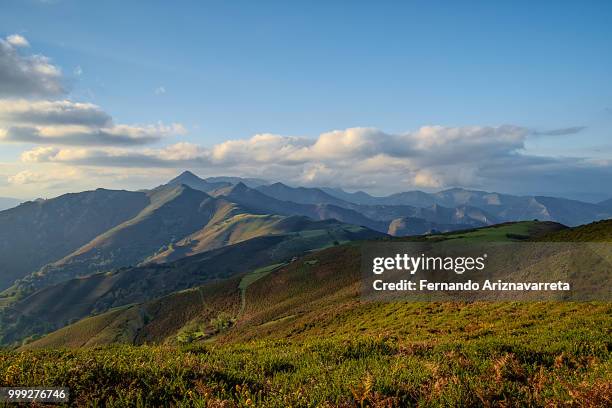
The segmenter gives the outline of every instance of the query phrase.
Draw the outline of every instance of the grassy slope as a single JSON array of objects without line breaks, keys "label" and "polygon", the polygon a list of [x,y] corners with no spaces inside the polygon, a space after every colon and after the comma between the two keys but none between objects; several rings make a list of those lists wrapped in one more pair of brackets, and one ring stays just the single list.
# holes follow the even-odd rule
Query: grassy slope
[{"label": "grassy slope", "polygon": [[[327,250],[315,252],[297,262],[293,262],[283,267],[277,264],[257,269],[250,273],[246,273],[234,289],[242,293],[245,300],[243,309],[235,327],[218,340],[225,341],[252,339],[269,336],[285,336],[301,325],[321,328],[320,324],[312,324],[313,321],[319,321],[325,314],[328,306],[333,310],[343,310],[361,304],[358,298],[359,290],[360,246],[356,243],[331,248]],[[523,222],[475,230],[459,234],[450,233],[434,239],[449,239],[467,241],[498,241],[522,238],[527,234],[536,237],[545,235],[547,231],[554,233],[561,228],[558,224],[546,223]],[[76,285],[91,285],[93,291],[78,287],[76,291],[81,297],[83,292],[91,293],[90,298],[101,298],[101,292],[114,293],[118,290],[117,284],[108,283],[118,278],[99,276],[100,282],[93,282],[94,278],[72,281]],[[174,342],[179,330],[174,330],[158,336],[158,340]],[[65,287],[60,289],[64,294],[67,304],[67,309],[75,310],[68,305],[76,303],[68,294],[74,292]],[[318,231],[301,232],[303,240],[310,234],[316,240]],[[51,305],[42,307],[46,310],[55,310],[53,315],[61,315],[61,307],[57,311]],[[31,300],[23,311],[28,315],[30,309],[37,303]],[[54,292],[45,297],[51,299],[56,298],[58,294]],[[282,325],[271,327],[278,319],[282,320]],[[176,308],[171,307],[166,313],[170,316]],[[260,331],[260,325],[267,323],[265,331]],[[87,301],[83,299],[77,303],[86,305]],[[209,267],[215,269],[214,258]],[[223,261],[227,257],[223,254],[219,259]],[[200,303],[195,302],[193,307],[198,308]],[[173,271],[174,279],[178,279],[178,275]],[[241,253],[246,249],[236,248]],[[172,300],[172,294],[166,298]],[[188,303],[183,308],[190,308]],[[121,299],[126,300],[125,293]],[[137,274],[143,276],[144,271]],[[180,298],[183,292],[177,294]]]},{"label": "grassy slope", "polygon": [[[246,306],[236,322],[213,337],[216,343],[189,349],[137,348],[98,349],[91,357],[86,350],[71,353],[35,351],[0,359],[0,367],[7,366],[7,384],[33,384],[51,376],[71,385],[82,398],[102,398],[119,403],[114,398],[142,396],[151,404],[191,397],[209,404],[226,400],[246,405],[249,398],[259,405],[274,406],[336,404],[378,406],[494,405],[499,404],[543,406],[564,404],[606,406],[612,401],[612,364],[610,360],[612,307],[605,303],[534,302],[530,303],[382,303],[362,302],[358,297],[359,248],[355,243],[317,252],[270,273],[246,286]],[[225,283],[234,307],[221,307],[201,318],[192,318],[188,310],[200,310],[197,302],[183,302],[181,310],[189,316],[157,331],[158,335],[150,338],[166,342],[176,338],[184,328],[221,312],[236,313],[240,280]],[[529,229],[541,235],[542,225],[532,224],[510,225],[473,233],[490,233],[502,240]],[[97,379],[87,380],[92,368],[75,368],[86,359],[94,364]],[[49,352],[58,363],[42,370],[34,361],[49,359]],[[148,378],[155,378],[156,385],[146,391],[138,383],[148,383]],[[113,377],[113,367],[121,367],[121,375]],[[40,341],[27,346],[34,349],[44,345]],[[169,310],[159,310],[159,316],[169,316]],[[22,371],[11,370],[11,364],[18,364]],[[574,233],[583,236],[583,231],[576,229]],[[47,345],[66,345],[59,341]],[[189,323],[177,330],[184,320]]]},{"label": "grassy slope", "polygon": [[[149,302],[119,307],[98,315],[81,320],[76,323],[56,331],[32,343],[25,345],[22,349],[38,348],[91,346],[116,343],[138,344],[151,342],[162,343],[168,341],[175,342],[180,335],[196,328],[201,331],[215,334],[210,321],[222,314],[237,315],[240,305],[240,296],[237,285],[240,280],[236,278],[178,292]],[[167,337],[169,333],[174,334],[172,338]]]},{"label": "grassy slope", "polygon": [[[448,233],[441,235],[445,239],[462,239],[468,242],[494,242],[508,240],[541,239],[559,231],[567,230],[565,226],[554,222],[542,222],[524,221],[522,222],[505,223],[485,228],[464,231],[457,233]],[[430,236],[429,239],[439,239],[441,236]]]},{"label": "grassy slope", "polygon": [[171,261],[185,256],[189,256],[262,236],[276,235],[313,230],[320,230],[329,225],[328,221],[317,222],[301,216],[292,216],[264,215],[239,213],[234,215],[234,211],[226,210],[224,216],[210,222],[207,226],[173,245],[169,248],[153,257],[148,261],[157,263]]},{"label": "grassy slope", "polygon": [[556,242],[612,242],[612,219],[592,223],[580,227],[562,230],[554,233],[548,234],[539,239],[543,241]]}]

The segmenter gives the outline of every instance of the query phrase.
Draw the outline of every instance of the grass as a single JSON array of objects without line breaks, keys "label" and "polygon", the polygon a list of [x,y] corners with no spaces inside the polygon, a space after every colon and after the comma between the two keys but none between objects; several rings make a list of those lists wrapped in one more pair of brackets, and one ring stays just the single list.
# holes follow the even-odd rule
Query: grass
[{"label": "grass", "polygon": [[545,241],[556,242],[612,242],[612,220],[605,220],[585,225],[578,228],[568,229],[556,232],[545,237]]},{"label": "grass", "polygon": [[270,265],[266,267],[260,268],[244,276],[239,284],[239,288],[244,291],[252,284],[258,280],[266,276],[273,271],[285,265],[284,263],[280,263],[276,264]]},{"label": "grass", "polygon": [[[460,239],[466,243],[473,242],[491,242],[504,241],[512,238],[513,237],[524,237],[528,238],[530,231],[533,226],[533,222],[528,221],[526,222],[522,222],[507,224],[499,224],[501,225],[471,231],[456,233],[444,234],[443,236],[448,239]],[[431,236],[435,238],[437,236]]]},{"label": "grass", "polygon": [[[360,326],[368,320],[352,321],[356,326],[351,333],[288,339],[272,339],[217,345],[213,344],[184,347],[152,346],[116,346],[70,350],[46,350],[0,353],[1,382],[6,386],[41,385],[63,385],[71,388],[72,405],[135,406],[263,406],[270,407],[347,406],[608,406],[612,399],[612,365],[609,333],[599,330],[601,321],[610,311],[609,306],[590,304],[583,305],[559,304],[543,324],[534,324],[547,315],[552,305],[543,304],[491,306],[450,304],[382,305],[371,304],[367,307],[368,319],[377,323],[390,322],[393,327],[408,323],[405,317],[420,313],[419,323],[404,329],[408,334],[399,336],[397,330],[382,330],[370,327],[360,335]],[[497,328],[487,329],[495,308],[504,309],[497,316],[515,315],[515,320],[500,320]],[[339,319],[335,322],[340,326],[350,324]],[[504,329],[504,321],[512,323]]]},{"label": "grass", "polygon": [[242,278],[240,282],[239,287],[241,294],[241,312],[245,309],[246,305],[246,291],[249,286],[255,282],[263,278],[269,274],[273,271],[285,265],[284,263],[279,263],[277,264],[269,265],[269,266],[257,269],[254,271],[247,274]]},{"label": "grass", "polygon": [[[187,346],[110,346],[69,350],[25,350],[0,354],[0,373],[7,372],[3,381],[7,384],[60,384],[72,388],[75,405],[104,401],[105,406],[261,406],[265,407],[354,406],[542,406],[608,406],[612,399],[612,305],[607,303],[535,302],[460,303],[366,302],[356,297],[358,289],[350,272],[358,262],[356,247],[336,247],[270,271],[266,276],[252,282],[246,294],[246,307],[236,325],[216,334],[213,343],[200,343],[194,330],[194,343]],[[193,308],[193,303],[178,303],[174,296],[167,299],[174,307]],[[180,292],[182,297],[195,296],[196,290]],[[222,289],[218,287],[202,298],[211,302],[210,295]],[[158,303],[154,308],[164,315],[164,310]]]}]

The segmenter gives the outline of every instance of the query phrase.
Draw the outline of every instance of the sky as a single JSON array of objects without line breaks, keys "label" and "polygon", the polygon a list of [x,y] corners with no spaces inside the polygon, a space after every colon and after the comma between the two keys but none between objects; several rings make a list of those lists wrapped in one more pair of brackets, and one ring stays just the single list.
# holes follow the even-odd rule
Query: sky
[{"label": "sky", "polygon": [[154,187],[188,168],[200,176],[229,175],[259,177],[294,185],[339,187],[380,194],[417,189],[428,191],[459,187],[520,194],[547,194],[594,201],[612,196],[612,1],[493,2],[489,1],[145,1],[1,0],[0,9],[0,196],[35,198],[100,187],[134,189]]}]

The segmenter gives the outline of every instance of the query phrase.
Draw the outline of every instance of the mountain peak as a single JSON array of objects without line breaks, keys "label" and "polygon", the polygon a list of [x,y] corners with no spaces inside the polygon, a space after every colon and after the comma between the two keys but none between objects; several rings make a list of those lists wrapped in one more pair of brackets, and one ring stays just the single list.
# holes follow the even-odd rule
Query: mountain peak
[{"label": "mountain peak", "polygon": [[242,182],[238,182],[238,183],[234,185],[231,189],[231,192],[241,192],[249,190],[248,186]]},{"label": "mountain peak", "polygon": [[187,181],[203,181],[202,179],[190,171],[184,171],[178,176],[170,181],[168,184],[179,184],[183,183]]},{"label": "mountain peak", "polygon": [[276,182],[274,183],[269,185],[269,187],[284,188],[289,188],[289,187],[281,182]]}]

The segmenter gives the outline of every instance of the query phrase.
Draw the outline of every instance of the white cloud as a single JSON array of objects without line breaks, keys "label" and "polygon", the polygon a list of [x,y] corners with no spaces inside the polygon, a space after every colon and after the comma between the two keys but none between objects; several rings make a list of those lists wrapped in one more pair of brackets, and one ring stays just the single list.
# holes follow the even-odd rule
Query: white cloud
[{"label": "white cloud", "polygon": [[[18,49],[29,45],[25,37],[15,34],[0,40],[0,99],[0,115],[0,142],[4,142],[51,145],[86,146],[138,146],[154,143],[167,136],[185,134],[187,130],[180,124],[165,125],[161,123],[149,125],[114,124],[112,118],[98,106],[90,103],[78,103],[67,99],[55,100],[37,100],[33,97],[61,97],[66,93],[62,85],[62,74],[60,69],[51,63],[47,57],[39,55],[22,55]],[[75,75],[80,75],[83,70],[78,65],[75,69]]]},{"label": "white cloud", "polygon": [[23,152],[21,155],[21,160],[26,163],[51,162],[55,156],[59,153],[59,149],[54,147],[39,147]]},{"label": "white cloud", "polygon": [[475,162],[483,157],[493,157],[515,154],[521,150],[527,133],[525,129],[511,126],[447,128],[439,127],[422,127],[414,132],[398,135],[387,134],[378,130],[369,128],[353,128],[321,134],[317,139],[266,134],[259,134],[245,140],[230,140],[207,148],[189,143],[179,143],[160,149],[149,149],[137,152],[130,150],[102,150],[88,151],[91,157],[101,161],[106,157],[125,157],[126,165],[130,165],[130,158],[146,157],[153,161],[179,166],[184,162],[198,162],[204,166],[255,166],[278,165],[288,167],[313,166],[308,173],[312,175],[315,169],[363,169],[363,171],[378,172],[388,170],[410,172],[415,172],[427,167],[441,167]]},{"label": "white cloud", "polygon": [[46,181],[44,175],[40,173],[36,173],[26,170],[9,177],[8,178],[8,183],[13,184],[20,185],[34,183],[39,183],[43,181]]},{"label": "white cloud", "polygon": [[19,185],[37,184],[55,182],[61,182],[78,179],[80,174],[78,170],[71,168],[63,168],[65,169],[42,172],[27,170],[22,171],[12,176],[8,177],[8,182],[13,185]]},{"label": "white cloud", "polygon": [[83,70],[81,66],[79,65],[78,65],[74,68],[73,72],[75,76],[81,76],[83,74]]},{"label": "white cloud", "polygon": [[14,35],[9,35],[6,39],[7,43],[13,46],[14,47],[29,47],[30,45],[26,38],[18,34],[12,34]]},{"label": "white cloud", "polygon": [[89,103],[78,103],[67,100],[47,101],[32,101],[21,99],[19,100],[0,100],[0,141],[6,142],[82,146],[120,146],[143,145],[155,142],[167,136],[174,135],[184,135],[187,130],[180,124],[165,125],[161,122],[153,125],[137,125],[113,124],[112,118],[99,107]]},{"label": "white cloud", "polygon": [[160,86],[154,89],[154,91],[155,95],[161,95],[166,93],[166,88],[164,86]]},{"label": "white cloud", "polygon": [[174,169],[193,168],[209,174],[225,174],[253,176],[295,184],[317,186],[337,186],[383,193],[417,188],[438,189],[455,186],[511,190],[502,186],[511,186],[515,191],[522,185],[558,187],[567,188],[566,182],[572,174],[578,174],[571,182],[578,186],[592,184],[593,180],[600,182],[612,182],[612,163],[585,159],[530,156],[524,151],[524,142],[530,131],[524,128],[513,126],[479,126],[457,127],[428,126],[403,134],[389,134],[373,128],[353,128],[324,133],[315,139],[261,133],[248,139],[231,140],[209,147],[183,142],[156,149],[142,149],[113,147],[92,148],[82,147],[69,148],[41,146],[22,153],[22,162],[34,165],[54,164],[105,169],[129,168],[131,172],[140,169]]},{"label": "white cloud", "polygon": [[182,134],[184,128],[178,124],[169,126],[161,125],[136,126],[120,125],[102,128],[90,128],[78,126],[52,127],[30,127],[26,126],[12,127],[5,131],[4,135],[0,137],[0,141],[20,143],[56,145],[87,146],[135,146],[144,145],[156,142],[164,137],[175,134]]},{"label": "white cloud", "polygon": [[67,100],[45,101],[47,100],[33,101],[22,99],[15,100],[11,99],[9,100],[0,100],[0,124],[19,125],[73,125],[96,126],[102,127],[111,124],[111,117],[107,114],[99,107],[90,103],[78,103]]},{"label": "white cloud", "polygon": [[58,96],[64,93],[64,88],[61,82],[62,77],[61,70],[51,63],[50,59],[41,55],[22,55],[17,49],[26,48],[29,44],[25,38],[16,34],[0,40],[0,97]]},{"label": "white cloud", "polygon": [[520,153],[528,130],[512,126],[451,128],[434,126],[421,128],[414,132],[398,135],[388,134],[372,128],[354,128],[325,133],[314,139],[267,134],[259,134],[245,140],[230,140],[208,148],[188,143],[179,143],[160,149],[148,149],[136,151],[131,149],[66,149],[42,147],[25,152],[21,159],[26,162],[42,163],[47,162],[107,167],[168,168],[194,167],[224,172],[254,175],[309,185],[371,186],[390,189],[393,185],[409,187],[437,188],[457,184],[467,185],[482,182],[479,170],[501,157],[522,159]]}]

